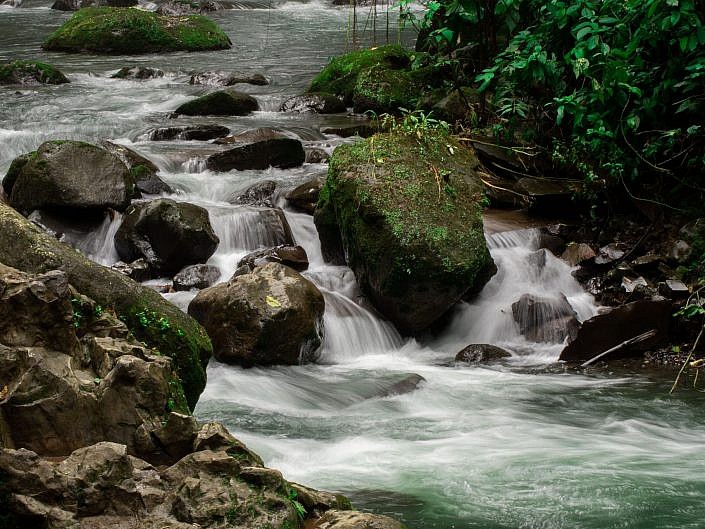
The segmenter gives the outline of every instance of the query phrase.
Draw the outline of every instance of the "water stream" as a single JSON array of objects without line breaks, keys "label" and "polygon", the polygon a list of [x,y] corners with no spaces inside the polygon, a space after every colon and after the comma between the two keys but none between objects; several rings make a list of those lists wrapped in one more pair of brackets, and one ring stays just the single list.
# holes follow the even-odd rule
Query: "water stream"
[{"label": "water stream", "polygon": [[[311,216],[290,211],[280,199],[297,242],[306,248],[311,264],[305,275],[319,286],[326,299],[326,340],[318,365],[245,369],[210,362],[208,384],[195,412],[200,420],[223,420],[232,432],[291,480],[348,494],[358,508],[397,516],[411,528],[703,528],[701,509],[705,498],[705,458],[701,457],[705,426],[702,396],[692,393],[668,396],[668,381],[643,374],[573,373],[556,363],[562,344],[536,344],[519,335],[510,307],[523,293],[566,298],[582,321],[599,310],[571,276],[569,266],[546,252],[544,266],[536,266],[536,232],[532,229],[506,230],[487,220],[487,241],[499,271],[474,301],[457,305],[444,331],[415,340],[403,338],[363,301],[350,269],[324,264]],[[326,171],[325,165],[309,164],[297,169],[211,173],[201,163],[213,146],[197,141],[148,142],[143,134],[151,128],[170,124],[219,123],[236,132],[263,126],[275,127],[329,152],[343,140],[319,133],[320,126],[345,122],[348,117],[284,114],[276,111],[282,100],[301,91],[330,56],[345,51],[349,12],[322,2],[234,2],[237,8],[212,15],[233,39],[233,49],[223,52],[126,57],[102,57],[41,52],[39,43],[69,15],[51,10],[45,0],[24,0],[20,8],[0,7],[0,62],[12,58],[41,58],[60,67],[72,81],[70,85],[24,89],[0,87],[0,175],[15,156],[32,150],[47,139],[113,140],[135,149],[158,164],[161,176],[178,191],[170,197],[206,207],[221,243],[211,260],[226,281],[240,256],[274,242],[257,222],[258,214],[252,208],[229,205],[228,197],[265,178],[289,188]],[[258,98],[263,110],[246,117],[167,119],[168,112],[204,89],[187,83],[190,71],[224,69],[266,74],[270,86],[238,86]],[[111,241],[120,215],[64,231],[67,240],[99,263],[110,265],[118,259]],[[502,363],[474,366],[453,364],[454,354],[470,343],[491,343],[509,350],[513,356]],[[109,75],[128,63],[163,68],[164,78],[139,82],[109,79]],[[413,373],[426,379],[415,391],[391,396],[388,388]],[[165,295],[184,309],[195,292]],[[402,38],[409,43],[414,36],[402,31]]]}]

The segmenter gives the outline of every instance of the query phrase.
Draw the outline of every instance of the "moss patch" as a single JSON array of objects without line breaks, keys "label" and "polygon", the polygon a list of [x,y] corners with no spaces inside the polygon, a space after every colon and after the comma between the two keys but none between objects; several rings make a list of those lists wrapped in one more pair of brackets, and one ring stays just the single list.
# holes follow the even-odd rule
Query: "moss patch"
[{"label": "moss patch", "polygon": [[495,270],[485,242],[481,215],[483,194],[481,184],[473,173],[478,164],[473,154],[441,131],[425,131],[423,135],[395,133],[379,134],[363,141],[338,147],[331,158],[328,179],[319,199],[319,209],[330,212],[330,201],[351,268],[355,271],[363,289],[377,307],[403,331],[414,332],[422,329],[444,312],[419,306],[444,297],[452,304],[467,291],[480,289]]},{"label": "moss patch", "polygon": [[63,73],[51,65],[38,61],[16,60],[5,64],[0,65],[0,84],[59,84],[70,83]]},{"label": "moss patch", "polygon": [[119,8],[101,7],[99,8],[85,8],[78,11],[64,24],[48,37],[42,47],[48,50],[76,52],[140,54],[167,51],[198,51],[230,48],[231,43],[228,37],[214,22],[200,15],[193,15],[173,17],[163,16],[133,8]]}]

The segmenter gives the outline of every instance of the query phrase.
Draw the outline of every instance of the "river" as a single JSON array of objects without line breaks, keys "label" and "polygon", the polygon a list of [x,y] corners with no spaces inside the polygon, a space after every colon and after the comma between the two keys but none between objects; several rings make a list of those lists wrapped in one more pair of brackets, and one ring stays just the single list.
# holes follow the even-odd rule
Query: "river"
[{"label": "river", "polygon": [[[407,340],[363,305],[350,269],[324,264],[311,217],[288,210],[280,198],[298,243],[306,248],[312,265],[306,274],[325,293],[325,348],[318,365],[245,369],[210,362],[207,387],[195,411],[199,420],[222,420],[233,433],[292,481],[348,494],[357,508],[399,517],[410,529],[491,528],[701,528],[705,495],[705,411],[700,394],[685,391],[669,396],[669,380],[644,373],[571,372],[555,362],[562,346],[527,342],[516,330],[510,307],[522,294],[565,295],[582,320],[599,310],[571,277],[569,267],[548,253],[545,267],[537,268],[529,257],[536,249],[536,233],[529,229],[499,232],[490,218],[486,221],[487,239],[499,271],[475,301],[458,305],[447,328],[436,336]],[[350,11],[320,2],[237,2],[237,8],[212,14],[234,42],[231,50],[196,54],[180,53],[135,57],[75,55],[43,52],[38,46],[69,14],[50,10],[45,0],[26,0],[20,8],[0,7],[0,60],[37,57],[58,66],[72,81],[66,86],[31,88],[0,87],[0,174],[4,174],[13,158],[49,139],[113,140],[133,148],[158,163],[161,177],[179,191],[171,197],[207,207],[221,244],[210,262],[219,267],[225,281],[238,258],[266,243],[250,211],[225,202],[230,195],[265,177],[289,188],[327,170],[324,164],[307,164],[298,169],[209,173],[200,161],[213,149],[203,142],[148,142],[143,135],[151,128],[168,124],[219,123],[236,132],[263,126],[279,128],[329,152],[343,140],[319,133],[320,126],[350,121],[347,117],[285,114],[276,112],[282,100],[301,91],[330,56],[344,52],[348,46]],[[245,117],[169,119],[166,114],[204,89],[187,83],[190,71],[220,69],[262,73],[272,81],[268,86],[238,85],[258,99],[262,110]],[[120,217],[89,232],[73,234],[75,244],[96,260],[109,265],[118,259],[110,241]],[[506,362],[482,366],[454,366],[453,356],[468,343],[498,344],[514,353]],[[109,79],[110,74],[131,63],[164,69],[164,78],[140,82]],[[416,391],[385,397],[388,388],[411,373],[426,378]],[[195,293],[166,294],[184,309]],[[399,37],[409,44],[414,36],[405,30]],[[394,16],[390,36],[397,39]],[[381,14],[377,27],[384,28],[386,20]]]}]

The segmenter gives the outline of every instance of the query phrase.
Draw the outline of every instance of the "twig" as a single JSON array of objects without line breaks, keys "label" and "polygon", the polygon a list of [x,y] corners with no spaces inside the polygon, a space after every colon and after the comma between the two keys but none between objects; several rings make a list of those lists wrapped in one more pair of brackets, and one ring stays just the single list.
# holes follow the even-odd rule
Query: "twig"
[{"label": "twig", "polygon": [[677,376],[669,392],[669,395],[673,393],[685,369],[693,355],[696,348],[702,335],[705,330],[705,324],[703,324],[697,337],[686,359],[681,367]]},{"label": "twig", "polygon": [[648,331],[625,341],[595,356],[583,363],[582,363],[580,367],[586,367],[591,364],[607,355],[619,350],[627,346],[635,344],[651,338],[656,335],[656,329],[652,329]]}]

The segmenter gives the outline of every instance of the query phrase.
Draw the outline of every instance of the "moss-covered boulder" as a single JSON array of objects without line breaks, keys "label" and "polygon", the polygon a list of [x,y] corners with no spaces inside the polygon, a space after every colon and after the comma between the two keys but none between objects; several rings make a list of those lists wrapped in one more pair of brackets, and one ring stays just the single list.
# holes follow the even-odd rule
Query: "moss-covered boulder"
[{"label": "moss-covered boulder", "polygon": [[135,182],[126,165],[115,155],[105,149],[85,142],[62,140],[45,142],[36,151],[23,155],[13,161],[3,181],[4,190],[10,197],[10,204],[21,212],[28,213],[36,209],[58,209],[75,212],[84,212],[88,210],[104,210],[108,208],[123,210],[127,207],[135,193]]},{"label": "moss-covered boulder", "polygon": [[188,102],[181,105],[174,111],[175,115],[199,116],[204,115],[233,116],[242,116],[259,109],[259,106],[256,99],[248,94],[232,90],[224,90],[211,93]]},{"label": "moss-covered boulder", "polygon": [[213,341],[215,355],[218,360],[244,366],[285,364],[294,365],[314,359],[322,342],[323,329],[324,297],[315,285],[291,268],[278,263],[267,263],[246,274],[236,275],[227,283],[222,283],[201,291],[189,305],[188,312],[206,328]]},{"label": "moss-covered boulder", "polygon": [[55,85],[68,83],[70,82],[63,73],[53,66],[39,61],[20,60],[16,60],[0,65],[0,85],[29,85],[50,84]]},{"label": "moss-covered boulder", "polygon": [[346,104],[352,105],[356,85],[360,74],[373,66],[381,66],[390,70],[403,71],[409,69],[411,62],[410,53],[399,45],[389,45],[367,50],[358,50],[332,59],[329,63],[311,82],[308,92],[321,92],[334,94],[343,97]]},{"label": "moss-covered boulder", "polygon": [[65,23],[49,36],[42,46],[46,50],[57,51],[114,54],[141,54],[171,51],[197,51],[226,49],[231,46],[230,39],[214,22],[200,15],[177,17],[161,16],[154,13],[132,8],[91,7],[79,10]]},{"label": "moss-covered boulder", "polygon": [[[389,133],[376,135],[366,140],[339,147],[333,154],[326,183],[320,194],[315,218],[319,233],[325,233],[322,243],[336,243],[336,234],[364,292],[381,313],[388,317],[403,333],[415,333],[426,329],[467,293],[479,291],[496,270],[485,242],[481,215],[482,185],[474,172],[479,164],[474,154],[440,131],[426,130],[420,140],[416,134]],[[340,256],[340,251],[324,246],[324,254]]]},{"label": "moss-covered boulder", "polygon": [[8,206],[0,203],[0,262],[29,273],[41,273],[58,269],[63,270],[71,283],[77,290],[93,299],[104,308],[113,308],[119,317],[128,327],[135,337],[161,353],[172,358],[174,367],[182,384],[189,406],[193,408],[205,386],[206,378],[205,369],[212,352],[211,342],[203,328],[195,321],[155,291],[136,282],[120,273],[95,263],[67,245],[63,244]]}]

